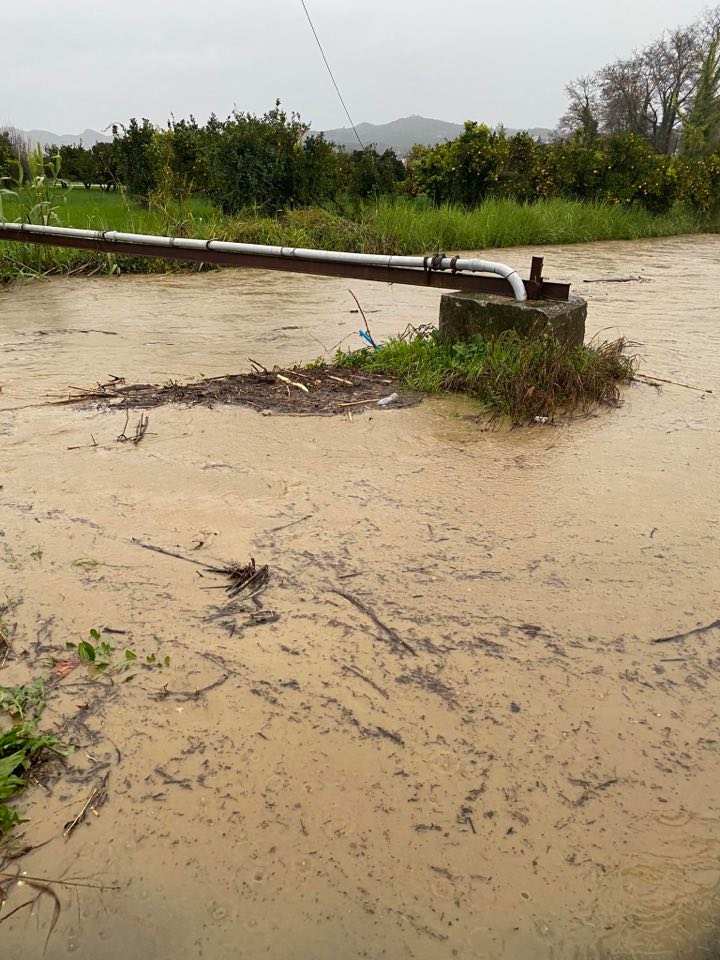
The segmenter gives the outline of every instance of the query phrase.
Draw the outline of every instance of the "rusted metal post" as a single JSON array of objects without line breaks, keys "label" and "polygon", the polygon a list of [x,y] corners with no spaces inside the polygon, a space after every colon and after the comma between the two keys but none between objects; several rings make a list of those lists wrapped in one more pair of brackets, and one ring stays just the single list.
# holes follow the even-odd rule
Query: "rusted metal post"
[{"label": "rusted metal post", "polygon": [[525,282],[528,299],[532,300],[541,299],[543,295],[543,279],[542,274],[544,263],[544,258],[539,256],[533,256],[531,262],[531,267],[529,280]]}]

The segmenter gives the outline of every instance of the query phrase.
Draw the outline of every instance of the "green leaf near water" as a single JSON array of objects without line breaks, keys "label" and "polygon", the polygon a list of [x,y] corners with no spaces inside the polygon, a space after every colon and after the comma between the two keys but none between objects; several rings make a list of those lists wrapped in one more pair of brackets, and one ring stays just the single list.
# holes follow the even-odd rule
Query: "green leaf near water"
[{"label": "green leaf near water", "polygon": [[79,658],[84,661],[94,663],[96,659],[96,651],[93,645],[86,641],[81,641],[77,648]]},{"label": "green leaf near water", "polygon": [[[0,789],[4,792],[11,780],[16,781],[20,784],[23,783],[14,774],[19,767],[24,766],[26,755],[25,750],[20,750],[16,752],[0,759],[0,783],[4,786]],[[10,796],[9,792],[6,796]]]}]

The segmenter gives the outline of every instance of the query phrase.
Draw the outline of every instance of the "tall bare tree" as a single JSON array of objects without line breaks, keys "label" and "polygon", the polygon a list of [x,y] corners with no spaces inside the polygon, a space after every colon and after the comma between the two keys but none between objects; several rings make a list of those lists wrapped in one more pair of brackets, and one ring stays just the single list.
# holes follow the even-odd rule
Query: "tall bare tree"
[{"label": "tall bare tree", "polygon": [[587,117],[592,116],[602,133],[630,132],[645,138],[659,153],[672,154],[677,150],[683,117],[696,93],[705,49],[703,20],[686,27],[681,27],[668,31],[656,41],[625,58],[608,65],[589,77],[580,78],[568,86],[569,105],[559,127],[568,131],[587,130]]},{"label": "tall bare tree", "polygon": [[658,152],[667,154],[676,152],[678,140],[678,132],[681,122],[682,112],[695,91],[699,74],[701,58],[701,48],[698,25],[694,24],[689,27],[671,31],[643,52],[642,60],[650,94],[648,109],[651,142]]},{"label": "tall bare tree", "polygon": [[568,98],[568,107],[565,114],[561,118],[558,125],[558,131],[561,135],[565,135],[580,132],[586,140],[590,140],[597,136],[599,129],[601,108],[600,103],[600,87],[596,76],[585,76],[577,79],[566,87],[566,94]]}]

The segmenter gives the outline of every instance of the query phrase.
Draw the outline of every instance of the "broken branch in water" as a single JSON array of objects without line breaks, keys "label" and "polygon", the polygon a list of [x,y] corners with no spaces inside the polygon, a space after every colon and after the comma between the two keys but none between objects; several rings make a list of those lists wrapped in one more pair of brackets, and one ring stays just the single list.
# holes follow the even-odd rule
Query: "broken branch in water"
[{"label": "broken branch in water", "polygon": [[644,374],[635,372],[633,379],[642,379],[652,382],[654,381],[674,385],[704,393],[713,393],[712,389],[704,388],[682,382],[664,378],[653,375]]},{"label": "broken branch in water", "polygon": [[385,635],[393,644],[400,646],[412,655],[417,657],[417,653],[413,647],[398,635],[397,631],[383,623],[372,610],[356,597],[345,592],[333,589],[329,591],[341,597],[354,606],[372,621]]},{"label": "broken branch in water", "polygon": [[126,435],[129,419],[129,411],[126,411],[126,420],[122,432],[117,438],[117,442],[131,442],[136,445],[139,444],[146,435],[149,419],[147,415],[141,414],[135,429],[134,435],[130,436]]},{"label": "broken branch in water", "polygon": [[361,400],[346,402],[339,403],[338,406],[343,408],[347,407],[354,406],[371,403],[376,403],[383,398],[379,397],[374,397]]},{"label": "broken branch in water", "polygon": [[[118,890],[121,888],[117,885],[104,885],[56,878],[44,878],[29,876],[26,874],[16,874],[3,871],[0,871],[0,876],[13,880],[52,884],[56,884],[64,886],[76,887],[101,890]],[[2,918],[7,920],[7,917]]]},{"label": "broken branch in water", "polygon": [[82,445],[70,446],[65,449],[70,450],[74,450],[83,449],[89,447],[97,447],[99,446],[92,432],[90,435],[93,442],[89,445]]},{"label": "broken branch in water", "polygon": [[108,797],[107,792],[107,785],[109,774],[108,772],[94,789],[79,813],[72,821],[68,822],[65,826],[63,835],[66,837],[70,836],[77,826],[86,819],[88,812],[96,813],[97,808],[105,803]]},{"label": "broken branch in water", "polygon": [[207,564],[202,562],[175,552],[150,544],[144,543],[136,538],[132,538],[132,542],[143,548],[156,553],[173,558],[182,560],[193,564],[207,570],[211,569]]},{"label": "broken branch in water", "polygon": [[345,671],[353,674],[376,690],[379,693],[386,699],[389,699],[389,693],[381,687],[363,673],[356,666],[347,664],[342,666]]},{"label": "broken branch in water", "polygon": [[285,524],[272,528],[267,531],[269,533],[273,533],[281,531],[289,528],[301,523],[302,522],[313,517],[313,514],[309,514],[300,518]]},{"label": "broken branch in water", "polygon": [[145,549],[173,558],[183,560],[201,568],[207,572],[227,577],[231,581],[224,589],[233,597],[238,596],[244,589],[254,588],[253,596],[263,588],[269,579],[270,573],[268,564],[257,567],[253,557],[247,565],[232,563],[222,566],[213,566],[175,552],[150,544],[145,543],[133,537],[132,542]]},{"label": "broken branch in water", "polygon": [[184,702],[192,700],[197,700],[206,693],[217,688],[226,682],[229,677],[229,674],[224,674],[217,680],[201,688],[191,691],[174,691],[170,690],[165,686],[154,695],[155,699],[162,700],[168,698],[172,698],[180,702]]},{"label": "broken branch in water", "polygon": [[653,644],[671,642],[685,639],[696,635],[700,635],[720,627],[720,618],[704,626],[697,627],[686,632],[665,637],[657,638],[651,641]]},{"label": "broken branch in water", "polygon": [[587,781],[574,778],[569,778],[569,782],[576,786],[584,787],[583,791],[578,798],[570,802],[575,806],[581,806],[594,797],[598,793],[619,782],[618,778],[614,777],[597,784],[592,784]]},{"label": "broken branch in water", "polygon": [[583,279],[583,282],[588,284],[593,283],[627,283],[634,282],[643,283],[652,282],[652,279],[644,277],[637,275],[639,276],[634,276],[611,278]]},{"label": "broken branch in water", "polygon": [[256,568],[255,558],[251,558],[250,563],[246,565],[233,564],[223,567],[207,567],[207,571],[227,577],[231,581],[225,589],[232,597],[236,597],[244,590],[254,586],[256,591],[267,583],[269,576],[269,568],[267,564]]}]

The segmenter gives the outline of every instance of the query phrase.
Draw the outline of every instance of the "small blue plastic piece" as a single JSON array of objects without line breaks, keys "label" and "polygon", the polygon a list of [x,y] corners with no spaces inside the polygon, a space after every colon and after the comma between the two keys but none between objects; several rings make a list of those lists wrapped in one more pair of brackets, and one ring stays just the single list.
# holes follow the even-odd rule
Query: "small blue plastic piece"
[{"label": "small blue plastic piece", "polygon": [[381,349],[374,341],[370,335],[364,330],[360,329],[358,333],[368,344],[376,350]]}]

